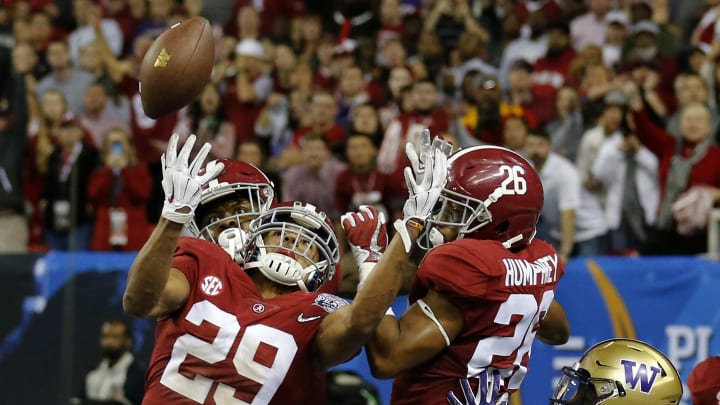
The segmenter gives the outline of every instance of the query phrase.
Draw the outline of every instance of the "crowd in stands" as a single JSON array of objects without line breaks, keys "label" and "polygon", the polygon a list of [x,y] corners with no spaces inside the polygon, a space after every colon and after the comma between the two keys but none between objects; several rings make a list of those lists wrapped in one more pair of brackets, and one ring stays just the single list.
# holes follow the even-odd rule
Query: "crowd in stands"
[{"label": "crowd in stands", "polygon": [[[719,99],[720,0],[338,0],[317,2],[298,0],[0,0],[0,251],[7,252],[58,250],[138,250],[159,217],[162,198],[160,157],[172,132],[212,143],[212,157],[241,159],[257,165],[273,179],[280,201],[301,200],[315,205],[335,219],[362,204],[372,204],[392,217],[399,215],[407,191],[403,190],[404,145],[426,127],[461,147],[481,144],[505,146],[526,156],[540,171],[545,189],[545,205],[538,236],[554,243],[562,256],[606,254],[696,254],[706,250],[708,213],[720,199]],[[154,120],[143,114],[137,83],[138,66],[152,41],[169,26],[200,14],[212,21],[217,49],[213,76],[196,101],[180,111]]]}]

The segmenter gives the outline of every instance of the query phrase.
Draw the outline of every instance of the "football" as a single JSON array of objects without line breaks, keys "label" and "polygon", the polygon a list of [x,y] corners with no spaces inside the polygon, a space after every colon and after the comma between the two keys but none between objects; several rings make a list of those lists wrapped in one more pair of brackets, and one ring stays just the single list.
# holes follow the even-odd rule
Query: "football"
[{"label": "football", "polygon": [[139,88],[142,105],[146,115],[151,118],[157,118],[180,109],[194,101],[210,78],[214,61],[214,40],[211,26],[207,19],[200,17],[195,17],[174,25],[160,35],[152,44],[145,55],[140,66],[139,77]]}]

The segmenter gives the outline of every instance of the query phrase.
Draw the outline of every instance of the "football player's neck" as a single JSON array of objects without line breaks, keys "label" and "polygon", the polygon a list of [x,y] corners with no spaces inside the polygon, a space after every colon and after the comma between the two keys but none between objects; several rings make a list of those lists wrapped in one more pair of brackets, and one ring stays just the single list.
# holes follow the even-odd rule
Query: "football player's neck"
[{"label": "football player's neck", "polygon": [[267,278],[259,271],[250,272],[249,274],[256,286],[262,297],[267,299],[297,291],[299,288],[292,286],[286,286],[275,282]]}]

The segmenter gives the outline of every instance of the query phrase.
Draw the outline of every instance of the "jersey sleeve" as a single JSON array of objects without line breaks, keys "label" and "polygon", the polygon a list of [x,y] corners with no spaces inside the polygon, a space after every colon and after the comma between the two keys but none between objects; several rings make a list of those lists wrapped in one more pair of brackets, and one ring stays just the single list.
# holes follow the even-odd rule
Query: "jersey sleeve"
[{"label": "jersey sleeve", "polygon": [[[171,267],[181,271],[185,276],[190,285],[194,285],[199,275],[200,269],[200,263],[207,257],[215,254],[217,245],[211,243],[203,240],[188,237],[184,237],[179,240],[172,260]],[[224,251],[219,252],[225,254]]]},{"label": "jersey sleeve", "polygon": [[[485,297],[488,292],[489,282],[493,276],[483,270],[490,268],[481,257],[471,253],[460,244],[453,243],[442,245],[430,251],[419,267],[417,273],[417,281],[426,289],[432,289],[460,307],[469,300]],[[421,297],[410,297],[416,299]]]}]

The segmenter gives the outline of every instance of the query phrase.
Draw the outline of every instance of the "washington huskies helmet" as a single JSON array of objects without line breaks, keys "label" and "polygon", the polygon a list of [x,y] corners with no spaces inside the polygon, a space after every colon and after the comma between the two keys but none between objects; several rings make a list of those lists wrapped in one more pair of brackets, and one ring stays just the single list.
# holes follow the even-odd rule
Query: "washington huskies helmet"
[{"label": "washington huskies helmet", "polygon": [[630,339],[611,339],[596,344],[586,352],[578,363],[563,368],[563,375],[555,389],[549,404],[590,405],[598,404],[609,405],[664,405],[679,404],[683,391],[681,379],[671,362],[658,350],[646,343]]},{"label": "washington huskies helmet", "polygon": [[539,175],[530,162],[520,155],[506,148],[491,146],[477,146],[458,151],[448,159],[448,179],[438,203],[441,204],[439,213],[428,220],[427,239],[433,246],[446,242],[436,227],[450,226],[459,228],[458,238],[468,237],[473,239],[494,240],[501,242],[507,248],[522,246],[531,242],[536,232],[536,225],[542,209],[544,196],[542,184]]},{"label": "washington huskies helmet", "polygon": [[[242,161],[227,159],[209,162],[206,167],[220,163],[224,165],[223,171],[213,180],[208,183],[202,191],[198,208],[195,217],[188,225],[188,229],[191,235],[217,243],[238,262],[243,256],[246,239],[241,224],[249,221],[268,209],[272,203],[274,198],[273,184],[262,171],[251,164]],[[226,201],[231,198],[243,202],[243,208],[235,211],[232,215],[222,217],[212,216],[207,223],[203,223],[202,219],[213,211],[218,203]]]},{"label": "washington huskies helmet", "polygon": [[257,269],[274,282],[289,286],[296,286],[305,291],[315,291],[325,282],[333,277],[337,265],[340,259],[339,254],[338,241],[331,222],[327,216],[312,205],[299,202],[289,202],[280,204],[261,214],[250,223],[249,240],[243,266],[246,270]]}]

